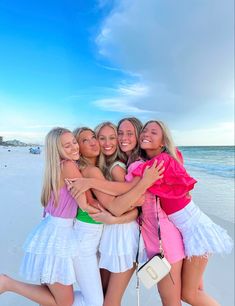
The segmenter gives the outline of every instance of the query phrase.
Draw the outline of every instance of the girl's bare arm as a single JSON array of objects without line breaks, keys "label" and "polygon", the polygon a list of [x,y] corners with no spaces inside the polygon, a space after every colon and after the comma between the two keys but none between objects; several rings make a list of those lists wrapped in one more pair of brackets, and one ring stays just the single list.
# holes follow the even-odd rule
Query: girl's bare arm
[{"label": "girl's bare arm", "polygon": [[90,189],[95,189],[101,191],[105,193],[113,196],[117,196],[125,193],[132,189],[138,182],[140,179],[139,177],[135,177],[131,182],[115,182],[106,180],[96,177],[86,177],[81,178],[78,178],[70,180],[71,184],[77,191],[77,195],[78,195],[83,192]]},{"label": "girl's bare arm", "polygon": [[[115,182],[104,180],[102,177],[100,180],[99,176],[88,176],[85,178],[81,178],[70,180],[71,186],[75,187],[74,188],[74,193],[76,189],[76,195],[79,195],[80,193],[85,191],[89,189],[95,189],[114,196],[118,196],[126,193],[136,186],[141,179],[140,177],[134,177],[134,179],[130,182]],[[151,168],[157,170],[156,174],[162,175],[164,171],[163,162],[156,166],[156,162],[154,164]],[[145,176],[148,175],[148,166],[145,171]],[[152,185],[153,183],[152,181],[151,183],[148,187]],[[156,180],[160,177],[156,176]]]},{"label": "girl's bare arm", "polygon": [[137,208],[132,209],[132,210],[121,215],[120,217],[114,216],[108,211],[104,209],[100,208],[101,211],[98,213],[94,214],[90,214],[90,215],[95,221],[107,224],[121,224],[128,223],[136,219],[138,215],[138,211]]},{"label": "girl's bare arm", "polygon": [[[136,204],[139,198],[145,193],[146,189],[152,185],[155,181],[163,177],[163,175],[164,169],[163,164],[158,164],[160,165],[156,167],[156,165],[157,161],[155,161],[153,165],[149,168],[150,167],[146,167],[146,169],[144,173],[143,178],[139,180],[138,184],[136,186],[126,193],[115,198],[114,197],[110,200],[104,203],[102,200],[100,200],[98,196],[99,192],[97,189],[93,189],[93,191],[104,206],[107,209],[114,215],[116,216],[120,216],[124,213],[132,209]],[[119,184],[119,182],[113,182],[113,184]],[[96,176],[92,175],[94,177],[99,178],[101,177]],[[104,180],[105,184],[109,181]],[[101,174],[98,175],[102,175],[102,172]]]},{"label": "girl's bare arm", "polygon": [[[68,160],[69,161],[65,161],[62,165],[61,172],[62,170],[62,177],[63,179],[68,178],[68,179],[76,177],[82,177],[82,176],[75,162]],[[93,213],[99,212],[99,210],[95,208],[88,204],[87,199],[85,193],[83,193],[81,194],[75,198],[78,205],[82,210]]]}]

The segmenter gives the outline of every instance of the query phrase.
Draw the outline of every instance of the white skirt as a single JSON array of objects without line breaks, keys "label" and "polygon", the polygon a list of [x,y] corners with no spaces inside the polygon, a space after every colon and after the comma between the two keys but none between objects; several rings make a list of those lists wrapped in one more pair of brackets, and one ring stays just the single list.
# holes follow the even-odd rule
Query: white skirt
[{"label": "white skirt", "polygon": [[185,249],[185,254],[187,257],[196,256],[202,256],[211,254],[216,253],[231,253],[233,246],[233,241],[224,229],[218,225],[213,222],[207,215],[202,212],[198,206],[197,206],[191,201],[186,207],[179,211],[168,216],[169,220],[178,228],[182,235]]},{"label": "white skirt", "polygon": [[51,284],[53,284],[57,282],[64,285],[69,285],[76,282],[76,276],[74,266],[74,258],[77,256],[78,244],[73,226],[74,219],[66,219],[47,215],[31,233],[24,244],[24,249],[25,253],[20,270],[20,274],[28,280],[30,281]]},{"label": "white skirt", "polygon": [[[138,248],[139,238],[139,227],[136,221],[132,221],[132,222],[124,224],[120,224],[104,225],[104,227],[102,235],[99,249],[100,253],[100,258],[99,267],[106,269],[111,272],[117,273],[124,272],[132,268],[136,261],[136,257]],[[147,257],[142,236],[140,237],[139,258],[139,263],[143,264],[147,261]]]}]

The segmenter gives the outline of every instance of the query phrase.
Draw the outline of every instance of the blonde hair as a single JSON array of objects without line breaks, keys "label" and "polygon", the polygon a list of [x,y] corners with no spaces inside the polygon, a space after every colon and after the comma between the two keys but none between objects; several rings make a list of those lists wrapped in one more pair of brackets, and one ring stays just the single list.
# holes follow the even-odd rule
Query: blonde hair
[{"label": "blonde hair", "polygon": [[[94,136],[96,136],[95,132],[90,128],[88,127],[78,127],[80,128],[76,128],[73,132],[75,139],[76,137],[77,142],[79,142],[79,138],[82,132],[86,131],[90,131]],[[78,161],[77,162],[78,165],[80,170],[82,170],[86,168],[90,163],[88,159],[81,154],[81,151],[80,153],[80,157]]]},{"label": "blonde hair", "polygon": [[41,203],[45,208],[48,203],[53,193],[54,197],[54,204],[56,205],[58,204],[61,173],[61,161],[64,157],[64,153],[63,148],[61,142],[61,136],[65,133],[71,133],[71,131],[65,128],[57,127],[51,130],[47,135],[45,139],[45,163],[44,172],[43,185],[41,195]]},{"label": "blonde hair", "polygon": [[[159,120],[150,120],[145,123],[142,130],[149,124],[151,123],[155,123],[161,128],[163,136],[163,143],[164,145],[162,149],[162,152],[165,152],[172,156],[172,157],[180,163],[182,163],[181,162],[177,153],[175,145],[171,134],[170,131],[165,123]],[[146,155],[147,154],[143,153],[143,156],[146,157]]]},{"label": "blonde hair", "polygon": [[141,153],[139,140],[140,132],[142,131],[143,125],[141,121],[138,118],[134,117],[128,117],[120,120],[117,125],[117,131],[119,130],[120,126],[124,121],[128,121],[133,125],[135,132],[135,134],[137,141],[136,147],[133,150],[130,156],[128,157],[125,152],[122,152],[128,167],[131,163],[132,163],[140,158]]},{"label": "blonde hair", "polygon": [[[124,161],[124,157],[119,148],[118,143],[117,145],[117,149],[114,154],[113,154],[110,156],[105,156],[101,151],[100,153],[98,162],[98,166],[107,180],[112,180],[111,172],[111,168],[114,162],[118,160],[123,161]],[[96,137],[99,137],[99,134],[100,132],[103,127],[107,126],[113,129],[115,134],[116,138],[118,137],[117,132],[117,127],[112,123],[108,121],[107,121],[98,125],[95,129]]]}]

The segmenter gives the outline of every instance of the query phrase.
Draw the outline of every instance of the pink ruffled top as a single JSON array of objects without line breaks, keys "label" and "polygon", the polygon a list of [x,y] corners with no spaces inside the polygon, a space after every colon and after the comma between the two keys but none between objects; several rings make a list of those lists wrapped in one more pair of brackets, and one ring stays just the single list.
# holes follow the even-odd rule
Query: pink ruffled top
[{"label": "pink ruffled top", "polygon": [[139,165],[143,165],[144,163],[144,161],[142,160],[138,160],[130,164],[127,170],[127,174],[125,176],[125,181],[130,182],[133,180],[134,176],[133,177],[133,172]]},{"label": "pink ruffled top", "polygon": [[[133,176],[142,176],[143,173],[146,166],[151,166],[157,158],[158,164],[163,160],[165,169],[163,178],[156,181],[148,190],[154,194],[159,196],[162,208],[168,215],[178,211],[185,207],[191,200],[191,196],[189,195],[189,191],[193,189],[195,184],[197,181],[188,174],[182,164],[175,160],[172,156],[167,153],[162,153],[148,161],[143,164],[139,165],[133,172]],[[182,154],[180,157],[182,158]]]}]

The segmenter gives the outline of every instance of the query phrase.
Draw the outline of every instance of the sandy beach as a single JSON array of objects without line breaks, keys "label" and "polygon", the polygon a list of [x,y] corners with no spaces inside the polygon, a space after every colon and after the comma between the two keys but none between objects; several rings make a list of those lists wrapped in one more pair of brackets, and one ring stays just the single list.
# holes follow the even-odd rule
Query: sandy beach
[{"label": "sandy beach", "polygon": [[[1,201],[0,210],[1,219],[0,228],[1,255],[0,268],[0,272],[8,274],[19,279],[18,271],[22,255],[22,245],[27,235],[35,225],[39,222],[42,215],[42,209],[40,203],[40,197],[43,166],[43,154],[39,155],[34,155],[29,153],[29,148],[25,147],[0,147],[0,197]],[[223,257],[215,255],[211,259],[205,274],[205,287],[209,294],[215,297],[222,306],[230,306],[234,305],[234,250],[233,253]],[[0,306],[27,306],[36,304],[24,298],[12,293],[6,293],[0,296]],[[160,298],[155,288],[147,291],[142,285],[141,290],[141,306],[161,306]],[[123,301],[122,306],[132,306],[137,305],[135,285],[136,280],[134,275],[125,294]],[[213,220],[228,230],[229,234],[234,238],[234,224],[228,221],[223,220],[213,216]]]}]

